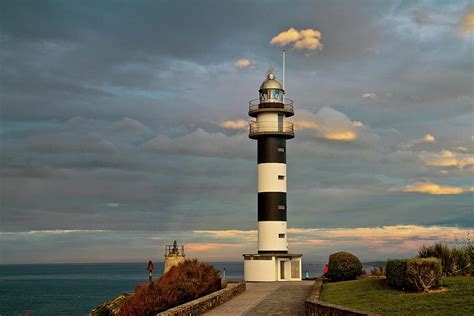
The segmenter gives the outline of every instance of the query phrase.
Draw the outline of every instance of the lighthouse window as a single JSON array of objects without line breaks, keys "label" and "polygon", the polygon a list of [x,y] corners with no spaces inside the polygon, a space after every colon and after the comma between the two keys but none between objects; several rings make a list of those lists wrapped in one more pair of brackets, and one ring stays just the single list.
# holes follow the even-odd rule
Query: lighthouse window
[{"label": "lighthouse window", "polygon": [[283,101],[283,93],[281,90],[269,89],[271,90],[267,90],[260,93],[260,102],[262,103],[281,102]]},{"label": "lighthouse window", "polygon": [[284,180],[285,178],[285,176],[283,175],[278,175],[278,180]]},{"label": "lighthouse window", "polygon": [[285,147],[278,147],[278,152],[285,152]]},{"label": "lighthouse window", "polygon": [[286,208],[286,206],[284,205],[278,205],[278,210],[285,210]]},{"label": "lighthouse window", "polygon": [[285,238],[285,234],[279,234],[278,237],[281,238]]}]

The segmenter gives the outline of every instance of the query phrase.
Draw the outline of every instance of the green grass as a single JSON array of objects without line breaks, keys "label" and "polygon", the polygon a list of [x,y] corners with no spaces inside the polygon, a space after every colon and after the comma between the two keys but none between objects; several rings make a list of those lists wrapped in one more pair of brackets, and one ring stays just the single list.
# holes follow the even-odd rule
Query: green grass
[{"label": "green grass", "polygon": [[364,311],[376,312],[390,315],[474,315],[474,277],[464,276],[462,277],[451,277],[443,278],[442,286],[448,289],[443,292],[419,293],[407,293],[389,288],[385,284],[385,279],[371,279],[367,278],[358,280],[324,284],[320,300],[327,302]]}]

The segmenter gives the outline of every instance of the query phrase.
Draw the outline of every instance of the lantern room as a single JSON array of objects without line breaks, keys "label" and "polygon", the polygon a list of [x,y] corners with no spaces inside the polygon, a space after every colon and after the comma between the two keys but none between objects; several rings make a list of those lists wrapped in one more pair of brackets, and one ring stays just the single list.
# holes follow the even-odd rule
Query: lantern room
[{"label": "lantern room", "polygon": [[283,104],[284,96],[284,90],[282,86],[275,78],[273,73],[269,72],[265,81],[261,84],[259,92],[259,100],[261,104],[270,103],[278,103]]}]

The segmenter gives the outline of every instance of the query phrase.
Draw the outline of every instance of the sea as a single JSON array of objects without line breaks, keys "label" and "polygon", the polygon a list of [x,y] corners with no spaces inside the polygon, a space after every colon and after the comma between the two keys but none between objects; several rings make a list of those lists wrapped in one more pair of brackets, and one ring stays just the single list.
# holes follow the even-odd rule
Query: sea
[{"label": "sea", "polygon": [[[104,301],[109,300],[124,292],[132,292],[137,285],[147,281],[147,262],[140,263],[115,263],[61,264],[24,264],[0,265],[0,316],[20,315],[25,316],[48,315],[88,315],[91,310]],[[211,264],[222,272],[225,270],[227,279],[243,279],[243,262],[212,262]],[[324,263],[303,263],[303,272],[308,271],[310,277],[317,277],[323,274]],[[163,271],[163,263],[156,263],[154,278],[160,277],[158,271]]]}]

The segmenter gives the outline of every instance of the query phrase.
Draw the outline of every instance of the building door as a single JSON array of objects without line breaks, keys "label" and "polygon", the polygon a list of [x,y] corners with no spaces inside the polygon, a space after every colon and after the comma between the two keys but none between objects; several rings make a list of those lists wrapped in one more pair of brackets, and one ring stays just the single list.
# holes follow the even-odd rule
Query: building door
[{"label": "building door", "polygon": [[283,119],[284,115],[282,114],[278,114],[278,130],[279,132],[283,132]]},{"label": "building door", "polygon": [[285,271],[284,266],[285,268],[285,263],[284,261],[280,261],[280,279],[285,279]]}]

